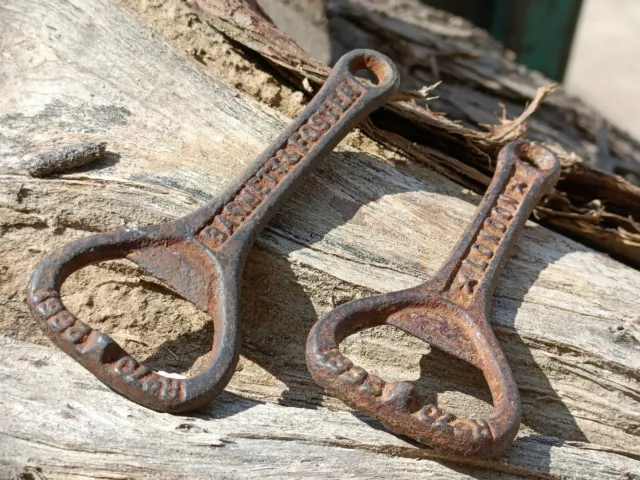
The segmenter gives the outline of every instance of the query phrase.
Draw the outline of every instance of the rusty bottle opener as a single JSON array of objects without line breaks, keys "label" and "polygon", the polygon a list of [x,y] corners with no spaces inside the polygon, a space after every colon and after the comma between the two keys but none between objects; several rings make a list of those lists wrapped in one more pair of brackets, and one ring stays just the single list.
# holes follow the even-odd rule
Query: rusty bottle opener
[{"label": "rusty bottle opener", "polygon": [[[480,457],[499,455],[517,434],[520,422],[520,398],[512,373],[487,320],[495,284],[510,247],[515,243],[517,235],[543,192],[552,186],[559,176],[560,166],[554,155],[540,146],[522,142],[507,144],[500,152],[496,172],[471,224],[463,234],[446,263],[434,277],[422,285],[404,290],[361,299],[341,305],[315,324],[309,335],[307,345],[307,363],[314,380],[347,404],[379,420],[390,431],[410,437],[421,443],[457,454]],[[475,366],[483,372],[491,392],[494,404],[493,412],[487,420],[466,419],[441,411],[436,405],[424,405],[412,384],[407,382],[388,383],[355,365],[339,351],[338,345],[347,337],[361,330],[383,324],[392,325]]]},{"label": "rusty bottle opener", "polygon": [[[171,412],[187,411],[207,404],[224,389],[233,374],[239,351],[239,286],[245,258],[255,239],[283,202],[312,170],[356,124],[388,99],[398,86],[399,76],[394,64],[385,56],[370,50],[354,50],[339,60],[325,84],[305,110],[257,159],[238,182],[210,203],[191,214],[175,221],[153,227],[128,229],[91,236],[69,244],[51,254],[39,264],[29,283],[27,297],[31,311],[52,341],[113,390],[138,403],[155,410]],[[192,378],[178,379],[160,375],[133,358],[112,339],[82,322],[65,308],[60,297],[60,286],[71,273],[92,263],[125,257],[172,287],[183,297],[210,315],[214,323],[213,346],[205,369]],[[359,77],[357,72],[367,70],[378,82],[371,82]]]}]

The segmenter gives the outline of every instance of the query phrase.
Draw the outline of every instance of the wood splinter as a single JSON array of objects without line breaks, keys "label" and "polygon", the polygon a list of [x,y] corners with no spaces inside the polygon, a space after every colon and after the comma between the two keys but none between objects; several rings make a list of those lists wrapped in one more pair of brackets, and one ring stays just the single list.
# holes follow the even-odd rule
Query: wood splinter
[{"label": "wood splinter", "polygon": [[59,148],[43,153],[35,155],[29,160],[26,169],[29,175],[33,177],[42,178],[58,173],[62,173],[87,164],[104,159],[106,142],[83,142]]}]

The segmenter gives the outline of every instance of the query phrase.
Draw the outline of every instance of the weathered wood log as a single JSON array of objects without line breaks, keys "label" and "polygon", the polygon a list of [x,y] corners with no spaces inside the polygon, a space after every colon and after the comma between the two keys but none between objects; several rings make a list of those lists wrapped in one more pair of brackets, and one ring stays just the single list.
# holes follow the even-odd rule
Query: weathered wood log
[{"label": "weathered wood log", "polygon": [[[93,477],[255,477],[259,475],[306,477],[419,478],[430,474],[438,478],[633,478],[640,475],[639,350],[637,299],[640,292],[640,273],[543,227],[529,223],[498,284],[492,314],[493,327],[516,376],[523,402],[523,426],[513,446],[498,460],[455,459],[397,437],[323,393],[306,372],[303,343],[312,324],[336,304],[376,292],[390,291],[415,285],[435,272],[471,217],[479,197],[424,165],[383,148],[357,131],[332,154],[270,224],[249,257],[243,283],[243,355],[237,372],[223,397],[205,410],[186,417],[151,412],[114,394],[72,360],[50,346],[31,319],[24,300],[24,287],[35,264],[51,249],[92,232],[163,222],[192,211],[225,187],[287,125],[287,117],[228,85],[228,76],[207,75],[154,31],[108,0],[12,0],[0,6],[2,69],[0,92],[0,301],[1,361],[0,476],[30,478]],[[210,349],[212,332],[206,315],[127,262],[106,262],[74,274],[64,286],[65,303],[83,319],[112,336],[154,368],[176,373],[195,371]],[[354,361],[388,380],[413,380],[427,397],[451,411],[479,415],[488,412],[489,392],[479,371],[391,328],[376,328],[349,339],[342,347]],[[104,161],[38,180],[27,175],[24,160],[54,148],[88,141],[107,143]],[[234,57],[233,41],[217,36],[219,69],[254,68],[246,58]],[[292,111],[304,100],[293,91],[287,100]],[[269,83],[260,90],[267,98]]]},{"label": "weathered wood log", "polygon": [[[288,3],[308,8],[323,3],[326,11],[333,60],[347,49],[362,47],[376,48],[394,59],[400,68],[405,93],[378,112],[364,128],[368,135],[416,162],[426,163],[444,175],[477,192],[487,187],[493,168],[492,159],[498,149],[507,142],[524,135],[534,141],[543,141],[558,154],[563,165],[563,175],[555,193],[550,194],[536,213],[547,226],[612,255],[628,264],[640,267],[640,144],[615,126],[611,126],[596,112],[558,88],[553,96],[548,79],[515,63],[487,33],[460,19],[423,5],[417,0],[326,0],[294,0]],[[229,72],[216,67],[216,42],[211,40],[212,32],[230,40],[237,55],[260,60],[260,72],[310,92],[326,78],[328,68],[318,62],[272,24],[253,0],[196,0],[198,10],[175,1],[166,0],[158,5],[122,0],[124,4],[155,25],[177,45],[187,49],[209,69],[234,82],[243,77],[238,87],[278,107],[281,102],[290,108],[286,89],[276,96],[271,88],[261,89],[248,79],[250,72],[234,69]],[[167,5],[179,12],[168,19],[164,12]],[[525,101],[532,104],[522,112]]]}]

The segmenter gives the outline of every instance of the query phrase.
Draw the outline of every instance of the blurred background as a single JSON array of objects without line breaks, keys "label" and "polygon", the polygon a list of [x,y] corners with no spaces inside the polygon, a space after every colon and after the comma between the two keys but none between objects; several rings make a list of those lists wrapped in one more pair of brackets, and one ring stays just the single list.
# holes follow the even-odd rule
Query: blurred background
[{"label": "blurred background", "polygon": [[568,91],[581,96],[583,100],[595,107],[611,121],[640,140],[640,0],[584,0],[577,24],[577,28],[565,76],[565,81]]},{"label": "blurred background", "polygon": [[515,53],[519,62],[540,71],[553,80],[564,81],[569,93],[577,94],[607,117],[611,121],[640,140],[640,0],[424,0],[428,4],[467,18],[486,30],[494,37]]}]

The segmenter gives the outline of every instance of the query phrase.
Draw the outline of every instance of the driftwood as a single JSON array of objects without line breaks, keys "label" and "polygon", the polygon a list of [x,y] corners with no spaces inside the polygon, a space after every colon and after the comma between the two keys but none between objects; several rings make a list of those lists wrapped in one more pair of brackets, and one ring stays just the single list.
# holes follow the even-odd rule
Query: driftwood
[{"label": "driftwood", "polygon": [[[311,380],[304,362],[304,342],[312,324],[335,305],[361,296],[413,286],[435,272],[472,215],[480,196],[418,161],[384,147],[356,131],[325,161],[271,223],[250,254],[244,276],[242,359],[228,390],[205,410],[184,417],[152,412],[121,398],[46,341],[28,314],[23,291],[33,266],[51,249],[92,232],[161,222],[191,212],[227,185],[281,130],[306,98],[292,84],[282,86],[230,38],[183,2],[140,3],[133,14],[121,8],[136,5],[102,0],[12,0],[0,6],[0,163],[0,379],[0,477],[38,478],[85,477],[126,478],[258,477],[463,478],[634,478],[640,476],[640,436],[639,272],[535,223],[529,223],[498,283],[492,315],[494,329],[516,376],[523,402],[523,426],[513,446],[500,459],[483,461],[449,457],[395,436],[328,396]],[[155,369],[182,374],[196,370],[210,349],[212,332],[206,316],[128,262],[107,262],[73,274],[63,289],[66,304],[82,319],[106,332]],[[348,339],[343,348],[356,363],[390,381],[413,380],[426,397],[450,410],[480,416],[488,411],[489,393],[480,372],[391,328],[376,328]],[[78,142],[106,142],[104,159],[66,173],[38,179],[27,176],[27,166],[36,155]],[[187,57],[180,42],[192,39],[162,29],[178,18],[177,25],[193,23],[217,50],[207,65]]]}]

